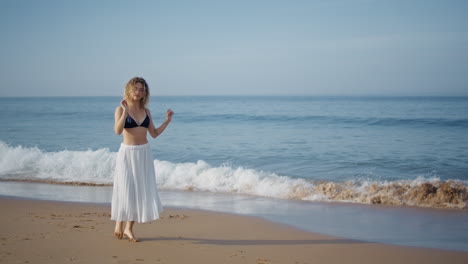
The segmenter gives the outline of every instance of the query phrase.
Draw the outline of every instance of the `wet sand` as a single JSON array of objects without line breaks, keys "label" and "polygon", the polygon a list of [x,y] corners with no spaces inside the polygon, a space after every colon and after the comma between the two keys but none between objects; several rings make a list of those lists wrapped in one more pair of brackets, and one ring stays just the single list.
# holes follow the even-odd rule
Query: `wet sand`
[{"label": "wet sand", "polygon": [[455,263],[468,263],[468,252],[462,252],[397,246],[380,244],[322,235],[303,231],[291,227],[273,223],[259,218],[205,211],[168,208],[163,214],[163,218],[147,224],[135,224],[135,234],[141,241],[137,243],[116,239],[113,235],[114,222],[110,220],[110,206],[106,204],[93,204],[14,199],[3,197],[0,201],[0,209],[2,213],[0,219],[0,263],[254,263],[258,264],[277,263]]},{"label": "wet sand", "polygon": [[[468,211],[455,209],[439,209],[355,204],[345,203],[314,202],[291,200],[275,199],[226,193],[197,192],[175,191],[161,190],[160,196],[164,205],[170,208],[182,208],[244,215],[258,217],[281,224],[286,224],[305,231],[372,242],[405,246],[442,249],[468,252]],[[112,186],[79,186],[21,182],[10,182],[0,181],[0,197],[23,197],[28,199],[110,204],[112,193]]]}]

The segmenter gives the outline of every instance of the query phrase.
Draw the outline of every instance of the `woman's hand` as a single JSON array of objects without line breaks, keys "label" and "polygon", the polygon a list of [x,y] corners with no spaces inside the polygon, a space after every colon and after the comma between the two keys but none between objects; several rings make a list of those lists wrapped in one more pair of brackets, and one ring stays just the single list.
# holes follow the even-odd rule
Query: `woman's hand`
[{"label": "woman's hand", "polygon": [[126,100],[125,99],[121,101],[121,106],[123,110],[128,110],[128,105]]},{"label": "woman's hand", "polygon": [[172,117],[174,113],[171,109],[168,109],[166,113],[166,121],[171,122],[172,118]]}]

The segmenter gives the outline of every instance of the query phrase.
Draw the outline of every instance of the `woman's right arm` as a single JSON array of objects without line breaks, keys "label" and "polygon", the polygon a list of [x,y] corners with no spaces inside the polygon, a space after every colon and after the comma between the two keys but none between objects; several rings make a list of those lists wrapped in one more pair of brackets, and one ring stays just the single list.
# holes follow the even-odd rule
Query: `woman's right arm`
[{"label": "woman's right arm", "polygon": [[124,127],[126,118],[128,113],[127,112],[127,108],[122,106],[118,106],[115,111],[115,121],[114,130],[117,135],[118,135],[122,134]]}]

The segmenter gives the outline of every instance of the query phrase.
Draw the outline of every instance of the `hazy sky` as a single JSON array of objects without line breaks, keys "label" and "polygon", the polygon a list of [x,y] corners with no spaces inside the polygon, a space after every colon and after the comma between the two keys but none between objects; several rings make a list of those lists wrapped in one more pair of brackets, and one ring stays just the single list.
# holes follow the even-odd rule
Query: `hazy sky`
[{"label": "hazy sky", "polygon": [[360,0],[258,1],[254,0],[206,1],[201,0],[133,1],[48,1],[0,0],[0,96],[70,96],[121,95],[126,82],[135,75],[147,78],[153,95],[442,95],[468,95],[468,1],[434,0]]}]

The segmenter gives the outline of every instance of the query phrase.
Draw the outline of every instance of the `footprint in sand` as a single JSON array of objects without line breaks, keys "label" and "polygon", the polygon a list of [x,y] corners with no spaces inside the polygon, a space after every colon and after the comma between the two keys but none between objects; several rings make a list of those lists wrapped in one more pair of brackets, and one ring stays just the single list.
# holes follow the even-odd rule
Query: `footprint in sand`
[{"label": "footprint in sand", "polygon": [[271,263],[271,260],[267,259],[257,258],[257,262],[255,263],[260,264],[267,264]]},{"label": "footprint in sand", "polygon": [[181,215],[178,214],[174,215],[171,214],[167,217],[170,219],[184,219],[188,217],[188,216],[183,214]]},{"label": "footprint in sand", "polygon": [[72,229],[78,231],[82,231],[80,229],[86,228],[86,227],[79,225],[74,225],[72,228]]},{"label": "footprint in sand", "polygon": [[232,257],[238,256],[243,258],[245,257],[244,252],[243,250],[237,250],[236,253],[235,253],[229,256]]}]

